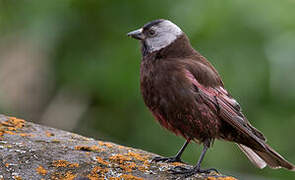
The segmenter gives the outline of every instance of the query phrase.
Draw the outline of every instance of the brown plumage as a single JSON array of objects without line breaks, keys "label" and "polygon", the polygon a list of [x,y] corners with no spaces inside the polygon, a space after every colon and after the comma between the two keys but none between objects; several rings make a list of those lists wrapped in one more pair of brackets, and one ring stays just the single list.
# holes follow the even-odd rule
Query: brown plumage
[{"label": "brown plumage", "polygon": [[204,150],[197,164],[193,169],[179,170],[174,170],[173,173],[183,173],[187,175],[202,172],[208,172],[208,170],[201,170],[200,165],[207,149],[215,139],[221,139],[237,143],[239,147],[246,155],[257,167],[262,168],[268,165],[272,168],[278,168],[283,167],[290,170],[295,171],[294,165],[290,163],[266,144],[266,140],[262,133],[253,127],[242,113],[239,105],[235,99],[225,90],[223,83],[218,73],[212,65],[199,53],[192,48],[186,35],[175,25],[169,21],[165,20],[157,20],[145,25],[142,29],[129,33],[128,35],[137,39],[141,40],[143,57],[141,63],[140,78],[141,92],[146,105],[161,125],[176,134],[184,137],[187,141],[176,157],[170,158],[156,158],[156,161],[180,161],[180,157],[185,147],[191,140],[204,145]]}]

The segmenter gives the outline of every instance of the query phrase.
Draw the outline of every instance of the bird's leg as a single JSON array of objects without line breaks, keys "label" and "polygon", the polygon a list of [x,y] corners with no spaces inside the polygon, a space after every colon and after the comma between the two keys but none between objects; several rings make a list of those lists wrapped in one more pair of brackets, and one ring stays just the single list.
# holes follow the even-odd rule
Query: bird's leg
[{"label": "bird's leg", "polygon": [[186,178],[192,175],[200,173],[204,173],[208,174],[213,171],[218,172],[215,168],[205,169],[201,169],[201,164],[203,160],[207,150],[208,150],[209,146],[209,144],[208,143],[204,143],[204,147],[197,163],[194,167],[189,169],[179,166],[177,166],[173,169],[171,169],[172,173],[175,174],[184,174]]},{"label": "bird's leg", "polygon": [[182,162],[181,157],[181,156],[183,153],[188,144],[189,144],[190,140],[191,139],[187,139],[186,141],[176,155],[172,157],[157,157],[153,158],[152,162],[153,161],[158,162],[169,162],[167,163],[174,162]]}]

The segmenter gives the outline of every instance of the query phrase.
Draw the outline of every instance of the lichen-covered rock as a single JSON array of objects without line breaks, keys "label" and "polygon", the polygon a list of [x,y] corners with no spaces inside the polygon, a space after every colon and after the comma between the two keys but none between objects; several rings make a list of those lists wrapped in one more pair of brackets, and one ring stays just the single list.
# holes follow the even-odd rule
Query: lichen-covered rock
[{"label": "lichen-covered rock", "polygon": [[[180,175],[174,175],[167,171],[175,166],[180,165],[189,167],[189,165],[177,163],[155,163],[151,161],[155,154],[132,148],[123,146],[108,142],[99,141],[68,132],[31,123],[17,118],[0,115],[0,180],[12,179],[19,180],[32,180],[47,179],[58,180],[62,179],[67,180],[87,180],[106,179],[115,180],[128,179],[132,180],[147,179],[185,179]],[[233,180],[236,178],[215,174],[208,175],[201,174],[186,179]]]}]

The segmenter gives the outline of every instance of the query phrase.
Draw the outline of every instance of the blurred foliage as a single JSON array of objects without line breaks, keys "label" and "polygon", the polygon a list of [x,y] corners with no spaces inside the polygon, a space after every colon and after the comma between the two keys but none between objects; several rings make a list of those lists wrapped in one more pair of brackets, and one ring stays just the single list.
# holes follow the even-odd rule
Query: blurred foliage
[{"label": "blurred foliage", "polygon": [[[48,97],[43,104],[45,112],[47,106],[58,90],[66,87],[68,93],[78,94],[87,98],[87,109],[79,118],[74,131],[86,135],[140,148],[167,156],[173,155],[182,144],[184,140],[162,129],[155,121],[144,105],[139,90],[139,70],[140,58],[139,43],[126,37],[126,33],[139,27],[149,21],[160,18],[168,19],[180,26],[189,37],[193,46],[212,62],[223,78],[226,87],[240,103],[249,120],[268,137],[270,144],[290,161],[295,163],[295,144],[293,140],[295,123],[295,10],[295,0],[284,0],[280,1],[270,0],[253,1],[227,0],[223,1],[217,0],[158,1],[152,0],[147,1],[91,0],[69,0],[59,1],[55,0],[41,1],[0,0],[0,47],[4,48],[15,41],[15,37],[31,42],[37,49],[31,50],[42,50],[47,60],[47,68],[51,71],[46,78],[52,82],[48,92]],[[208,167],[212,166],[226,173],[238,176],[244,179],[295,179],[294,173],[283,170],[272,170],[268,168],[261,170],[256,169],[236,147],[230,143],[216,142],[213,149],[209,151],[203,165]],[[191,145],[184,156],[185,161],[195,164],[201,148],[197,145]],[[19,112],[1,102],[1,112],[29,117],[25,111]]]}]

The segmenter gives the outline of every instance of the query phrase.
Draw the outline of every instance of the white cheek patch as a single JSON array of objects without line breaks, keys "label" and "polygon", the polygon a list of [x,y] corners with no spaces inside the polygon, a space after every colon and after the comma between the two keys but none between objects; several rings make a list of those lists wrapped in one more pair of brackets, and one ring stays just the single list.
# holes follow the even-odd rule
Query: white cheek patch
[{"label": "white cheek patch", "polygon": [[171,22],[167,20],[166,20],[157,25],[159,26],[154,28],[154,29],[156,32],[157,33],[155,37],[149,38],[146,39],[146,42],[149,48],[149,51],[152,52],[159,50],[169,45],[176,40],[178,36],[179,36],[183,33],[180,28]]}]

